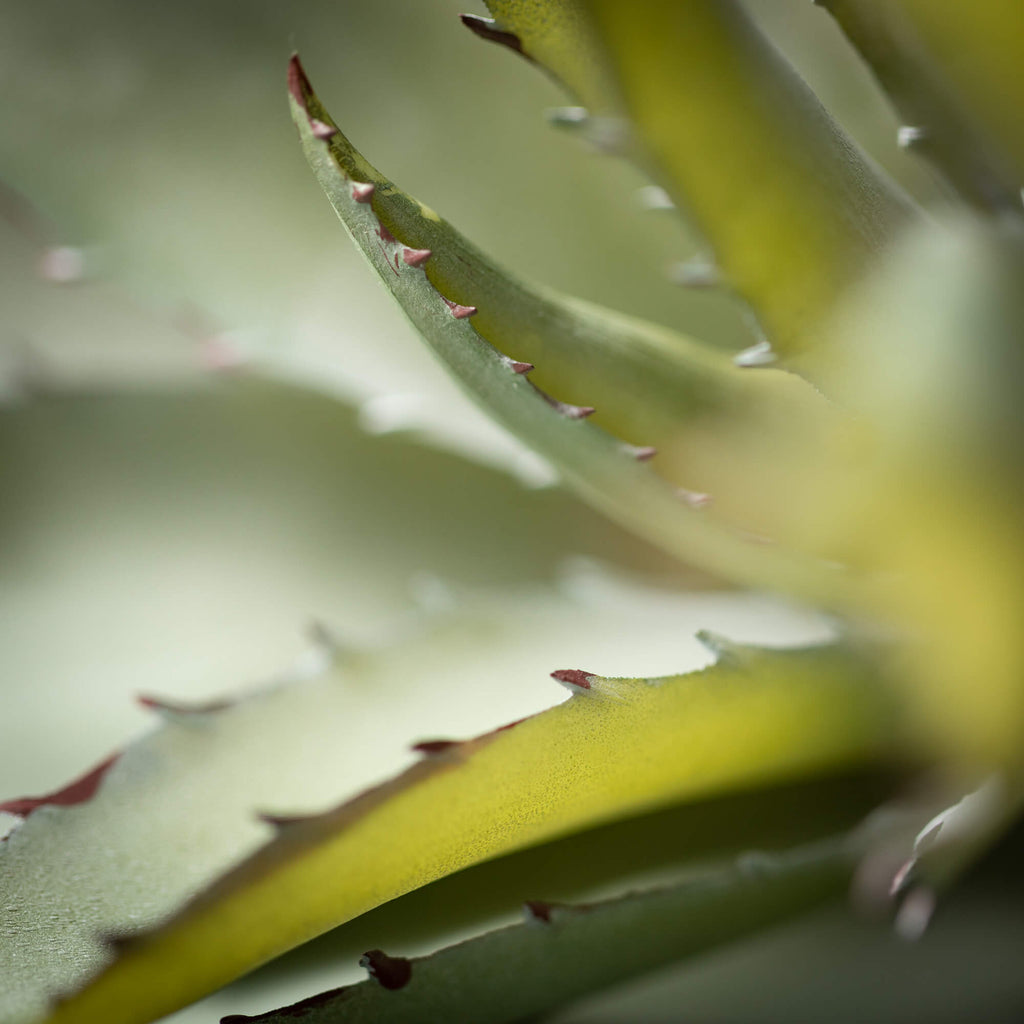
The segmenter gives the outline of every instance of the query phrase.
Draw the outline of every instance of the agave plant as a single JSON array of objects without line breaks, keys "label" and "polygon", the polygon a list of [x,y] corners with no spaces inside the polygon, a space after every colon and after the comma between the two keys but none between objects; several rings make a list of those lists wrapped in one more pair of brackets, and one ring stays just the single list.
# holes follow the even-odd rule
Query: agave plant
[{"label": "agave plant", "polygon": [[[1024,324],[1020,75],[1024,24],[1009,0],[986,0],[970,10],[913,0],[879,6],[856,0],[824,3],[907,120],[899,136],[942,178],[945,199],[925,209],[855,145],[737,1],[488,0],[491,17],[464,15],[466,27],[553,75],[574,103],[551,117],[586,143],[636,162],[668,204],[702,233],[709,256],[677,271],[683,285],[726,288],[746,310],[754,333],[741,353],[511,277],[436,213],[376,170],[353,146],[314,91],[297,56],[288,65],[288,100],[308,164],[351,238],[441,363],[483,408],[549,464],[568,488],[667,554],[738,587],[775,592],[830,616],[833,640],[801,649],[756,648],[705,633],[715,664],[698,672],[655,678],[608,677],[595,665],[554,671],[572,696],[555,708],[471,738],[423,736],[410,720],[417,760],[324,813],[255,805],[246,786],[225,787],[236,810],[265,813],[200,869],[174,849],[158,870],[182,875],[172,901],[147,892],[116,936],[68,951],[72,965],[33,973],[32,950],[65,930],[60,901],[76,902],[79,930],[111,929],[100,908],[78,894],[107,860],[134,856],[117,846],[80,856],[100,817],[132,816],[171,839],[190,817],[195,789],[254,769],[268,734],[292,728],[314,750],[339,730],[356,737],[395,713],[387,679],[422,668],[416,656],[349,663],[227,703],[188,707],[150,699],[164,726],[57,793],[0,807],[24,819],[0,850],[6,880],[53,910],[51,924],[12,931],[19,991],[11,1021],[144,1022],[171,1012],[348,919],[487,861],[483,885],[524,906],[524,921],[418,958],[366,951],[367,980],[258,1017],[270,1021],[519,1021],[572,999],[846,897],[892,915],[903,935],[919,935],[942,892],[1015,820],[1023,794],[1024,662],[1017,623],[1024,603],[1020,330]],[[377,681],[370,697],[339,690],[332,673]],[[297,777],[316,777],[317,760],[295,751]],[[760,852],[692,868],[738,847]],[[212,884],[198,881],[226,859],[230,865]],[[516,871],[534,855],[529,884]],[[221,806],[202,825],[216,832]]]}]

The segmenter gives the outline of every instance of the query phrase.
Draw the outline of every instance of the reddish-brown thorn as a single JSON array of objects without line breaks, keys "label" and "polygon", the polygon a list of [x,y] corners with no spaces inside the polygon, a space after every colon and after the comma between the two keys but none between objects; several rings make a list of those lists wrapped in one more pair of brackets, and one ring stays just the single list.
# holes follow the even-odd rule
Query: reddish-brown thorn
[{"label": "reddish-brown thorn", "polygon": [[421,741],[413,744],[411,749],[416,752],[429,756],[442,754],[454,748],[461,746],[461,741],[442,739]]},{"label": "reddish-brown thorn", "polygon": [[582,670],[570,669],[566,670],[557,670],[550,673],[552,678],[564,684],[586,690],[590,690],[592,681],[595,677],[593,673],[589,673]]},{"label": "reddish-brown thorn", "polygon": [[397,240],[383,224],[378,223],[377,235],[380,240],[386,243],[394,244]]},{"label": "reddish-brown thorn", "polygon": [[526,901],[523,905],[523,909],[528,921],[533,921],[544,924],[550,924],[552,920],[552,915],[556,908],[554,904],[542,901]]},{"label": "reddish-brown thorn", "polygon": [[410,981],[412,974],[412,964],[408,959],[397,957],[391,957],[378,949],[366,952],[360,959],[360,965],[385,988],[391,990],[397,990],[403,988]]},{"label": "reddish-brown thorn", "polygon": [[354,183],[351,194],[353,199],[358,203],[366,204],[370,202],[375,191],[375,185],[372,183]]},{"label": "reddish-brown thorn", "polygon": [[339,130],[337,127],[328,124],[315,118],[310,118],[311,133],[317,138],[323,140],[328,140],[338,134]]},{"label": "reddish-brown thorn", "polygon": [[234,705],[234,701],[227,699],[218,699],[203,703],[189,704],[169,701],[150,695],[141,694],[136,697],[137,703],[146,709],[160,712],[187,715],[194,715],[222,711]]},{"label": "reddish-brown thorn", "polygon": [[528,374],[535,368],[533,363],[513,360],[509,359],[507,363],[509,367],[515,374],[520,375]]},{"label": "reddish-brown thorn", "polygon": [[317,815],[279,815],[270,813],[258,812],[256,816],[258,820],[277,829],[282,829],[301,824],[313,819]]},{"label": "reddish-brown thorn", "polygon": [[464,319],[475,315],[478,311],[477,307],[457,304],[442,296],[443,300],[450,310],[455,319]]},{"label": "reddish-brown thorn", "polygon": [[420,249],[404,248],[402,255],[403,260],[408,266],[415,267],[422,266],[432,255],[432,251],[428,249]]},{"label": "reddish-brown thorn", "polygon": [[303,68],[297,53],[292,55],[289,62],[287,79],[289,92],[300,106],[304,109],[308,109],[307,104],[307,97],[312,94],[312,88]]},{"label": "reddish-brown thorn", "polygon": [[25,818],[39,807],[46,805],[63,806],[70,806],[86,802],[94,796],[105,775],[121,755],[115,754],[109,757],[85,774],[58,790],[44,796],[13,799],[0,804],[0,811]]},{"label": "reddish-brown thorn", "polygon": [[498,29],[495,20],[472,14],[461,14],[460,18],[463,24],[477,35],[489,41],[505,46],[530,59],[523,49],[521,41],[514,33]]}]

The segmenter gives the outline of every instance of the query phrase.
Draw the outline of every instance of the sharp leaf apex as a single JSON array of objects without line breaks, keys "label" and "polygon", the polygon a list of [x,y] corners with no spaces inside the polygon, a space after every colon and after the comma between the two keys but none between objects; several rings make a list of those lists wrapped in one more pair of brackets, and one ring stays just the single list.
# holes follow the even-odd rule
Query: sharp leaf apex
[{"label": "sharp leaf apex", "polygon": [[317,138],[326,141],[338,134],[340,129],[334,126],[315,118],[310,118],[311,133]]}]

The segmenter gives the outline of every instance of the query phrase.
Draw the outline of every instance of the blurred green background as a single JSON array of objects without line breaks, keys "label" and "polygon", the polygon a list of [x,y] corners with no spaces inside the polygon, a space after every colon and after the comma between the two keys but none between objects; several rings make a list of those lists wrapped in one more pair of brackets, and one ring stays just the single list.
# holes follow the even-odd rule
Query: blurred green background
[{"label": "blurred green background", "polygon": [[[0,797],[52,789],[151,723],[131,699],[138,692],[202,697],[268,678],[302,649],[301,630],[316,618],[353,644],[382,644],[412,616],[491,594],[507,620],[531,620],[532,641],[501,646],[502,672],[522,681],[524,706],[556,702],[545,673],[580,663],[610,674],[674,672],[699,661],[691,633],[704,626],[745,639],[783,641],[821,635],[822,624],[764,600],[711,594],[706,581],[615,528],[556,488],[538,488],[544,473],[465,400],[434,365],[348,243],[301,157],[284,98],[284,64],[296,48],[331,111],[370,159],[516,273],[738,349],[751,342],[740,314],[723,295],[674,288],[665,268],[699,248],[671,214],[642,209],[637,172],[547,127],[541,111],[566,101],[550,81],[463,30],[449,0],[279,3],[198,0],[162,5],[103,0],[89,4],[0,2],[0,184]],[[997,982],[1010,967],[992,951],[1022,948],[1019,928],[972,959],[962,953],[992,935],[989,888],[962,909],[968,924],[911,955],[886,935],[832,918],[716,958],[710,971],[647,990],[644,1019],[693,1020],[802,1020],[799,1007],[828,1007],[829,1020],[862,1020],[888,1001],[859,985],[887,966],[907,988],[890,1020],[961,1020],[947,994],[973,972],[990,972],[994,1008],[1009,1005]],[[821,96],[868,149],[920,195],[933,193],[929,174],[896,147],[893,117],[822,11],[795,0],[759,0],[755,10]],[[271,1005],[313,989],[283,985],[280,970],[180,1015],[192,1021]],[[609,1002],[568,1015],[566,1021],[626,1020],[633,1004]],[[452,672],[471,673],[476,651],[452,641]],[[913,997],[928,977],[937,984],[926,1005]],[[322,964],[316,982],[338,983]]]}]

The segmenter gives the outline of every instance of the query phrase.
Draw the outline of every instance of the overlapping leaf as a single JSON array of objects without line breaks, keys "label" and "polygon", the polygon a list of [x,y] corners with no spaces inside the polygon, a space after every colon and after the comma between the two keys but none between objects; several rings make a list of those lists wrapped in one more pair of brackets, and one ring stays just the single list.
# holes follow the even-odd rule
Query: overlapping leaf
[{"label": "overlapping leaf", "polygon": [[[436,741],[422,746],[424,758],[399,775],[324,814],[278,822],[278,836],[162,925],[120,943],[114,963],[85,989],[57,1007],[49,1020],[147,1021],[193,1000],[254,966],[344,920],[460,868],[605,821],[676,802],[860,763],[885,763],[905,736],[899,715],[871,669],[832,647],[764,653],[728,646],[716,666],[693,675],[660,679],[605,679],[577,671],[560,674],[574,692],[569,701],[516,725],[463,742]],[[24,855],[30,855],[31,832],[21,832]]]},{"label": "overlapping leaf", "polygon": [[487,0],[498,29],[519,40],[523,52],[549,68],[599,118],[619,120],[623,145],[662,183],[708,239],[727,283],[752,307],[777,355],[790,365],[801,365],[800,355],[819,344],[823,322],[840,293],[872,264],[879,251],[890,243],[909,216],[909,202],[842,132],[803,82],[734,0],[707,0],[684,4],[655,0],[629,4],[600,0]]},{"label": "overlapping leaf", "polygon": [[934,162],[966,199],[986,210],[1018,211],[1020,204],[1020,184],[1024,170],[1024,142],[1017,113],[1022,99],[1018,64],[1024,43],[1020,10],[1011,0],[982,0],[967,12],[955,6],[902,0],[881,7],[856,0],[821,0],[871,67],[903,120],[898,141]]},{"label": "overlapping leaf", "polygon": [[[564,402],[562,392],[551,398],[526,379],[533,368],[526,360],[552,358],[555,383],[581,389],[592,386],[621,415],[619,426],[652,431],[686,456],[716,449],[706,414],[712,409],[724,415],[751,404],[784,421],[810,415],[826,435],[835,415],[800,382],[780,375],[745,382],[743,374],[720,356],[665,330],[536,292],[506,277],[432,211],[405,194],[367,163],[337,128],[315,95],[295,58],[290,77],[292,110],[310,164],[351,236],[433,350],[463,386],[492,415],[554,465],[568,483],[614,519],[696,565],[738,581],[819,594],[836,586],[836,575],[810,559],[752,542],[693,503],[642,462],[649,451],[633,448],[584,420],[593,408]],[[749,505],[771,492],[755,477],[744,485]],[[721,458],[723,482],[743,475]]]},{"label": "overlapping leaf", "polygon": [[564,905],[530,901],[524,907],[525,922],[447,948],[427,957],[409,960],[373,950],[362,959],[372,976],[365,982],[320,994],[283,1009],[251,1017],[225,1017],[222,1024],[285,1024],[299,1016],[309,1024],[416,1024],[425,1020],[470,1024],[484,1020],[497,1024],[524,1020],[576,998],[698,953],[804,911],[842,892],[850,872],[852,845],[835,841],[777,856],[749,854],[741,862],[675,885],[588,905]]}]

